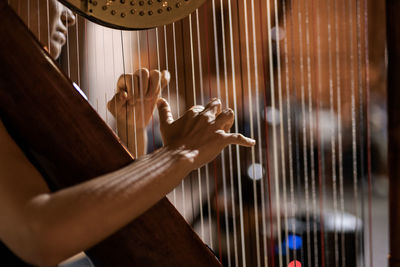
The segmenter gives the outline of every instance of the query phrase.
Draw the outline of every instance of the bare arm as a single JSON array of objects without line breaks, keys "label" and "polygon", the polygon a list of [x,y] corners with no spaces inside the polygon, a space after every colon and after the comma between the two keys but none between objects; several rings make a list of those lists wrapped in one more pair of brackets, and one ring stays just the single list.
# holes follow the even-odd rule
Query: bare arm
[{"label": "bare arm", "polygon": [[0,223],[0,237],[18,256],[31,263],[41,265],[53,265],[66,258],[88,248],[97,243],[138,216],[154,204],[175,187],[184,176],[188,173],[192,154],[187,151],[165,147],[146,157],[142,157],[132,164],[117,171],[55,193],[50,193],[42,177],[26,158],[9,136],[1,124],[0,135],[0,144],[2,148],[0,155],[0,208],[3,218]]},{"label": "bare arm", "polygon": [[159,100],[161,128],[165,147],[147,156],[140,158],[128,166],[115,172],[98,177],[89,181],[66,189],[51,193],[41,176],[25,157],[7,133],[2,124],[0,126],[0,205],[2,216],[0,222],[0,239],[23,259],[36,265],[51,266],[99,242],[138,216],[154,204],[170,191],[192,170],[211,160],[227,145],[233,143],[248,146],[254,145],[254,141],[239,135],[226,133],[225,130],[230,128],[233,122],[233,112],[229,110],[220,111],[220,102],[215,100],[205,107],[194,107],[178,120],[173,120],[168,103],[164,100]]}]

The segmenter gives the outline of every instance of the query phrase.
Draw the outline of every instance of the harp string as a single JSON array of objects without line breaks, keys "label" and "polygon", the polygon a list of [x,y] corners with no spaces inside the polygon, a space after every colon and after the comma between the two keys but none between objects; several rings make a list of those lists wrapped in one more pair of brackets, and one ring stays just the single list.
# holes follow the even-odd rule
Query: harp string
[{"label": "harp string", "polygon": [[[328,6],[328,23],[327,27],[328,33],[328,60],[329,90],[329,99],[331,122],[335,121],[334,101],[333,82],[333,74],[332,43],[332,37],[331,32],[332,32],[330,12],[331,6],[331,1],[328,1],[327,8]],[[333,206],[333,210],[335,217],[338,211],[337,205],[338,201],[337,184],[337,180],[336,151],[335,128],[332,123],[331,130],[331,151],[332,157],[331,161],[332,169],[332,188]],[[339,256],[338,233],[338,227],[335,221],[334,228],[334,248],[335,266],[339,266]],[[335,54],[337,58],[337,53],[335,53]]]},{"label": "harp string", "polygon": [[[197,105],[197,94],[196,90],[195,69],[195,65],[194,48],[193,35],[192,18],[192,14],[190,14],[189,16],[189,20],[190,42],[191,64],[192,75],[193,97],[194,106],[195,105]],[[198,183],[199,199],[200,224],[201,232],[201,236],[204,240],[204,221],[202,207],[202,193],[201,172],[201,168],[200,168],[196,170]],[[197,30],[197,40],[199,41],[200,36],[199,38],[200,33],[198,30],[199,26],[198,25],[198,20],[196,20]],[[199,63],[201,66],[201,59],[199,56]],[[201,48],[199,44],[198,47],[199,52]],[[195,216],[193,214],[193,223],[194,221]],[[201,79],[201,74],[199,79],[200,81]],[[193,198],[193,192],[192,194],[192,200]],[[203,92],[201,88],[201,93]],[[211,232],[211,227],[209,231]],[[190,181],[191,181],[192,184],[192,178]],[[198,12],[197,9],[196,12]]]},{"label": "harp string", "polygon": [[[321,78],[321,55],[320,22],[320,6],[317,0],[318,5],[315,9],[314,1],[312,0],[311,3],[311,13],[312,19],[316,26],[312,32],[312,39],[315,44],[315,39],[317,39],[317,55],[313,57],[313,64],[315,69],[317,73],[314,77],[314,82],[317,87],[316,94],[316,119],[315,117],[316,125],[316,130],[317,154],[318,175],[319,205],[319,215],[320,231],[321,253],[321,265],[324,267],[325,265],[325,250],[324,241],[325,243],[323,212],[324,208],[322,184],[323,179],[322,175],[321,156],[322,149],[321,148],[321,141],[319,119],[319,114],[321,106],[320,96],[320,92],[322,87]],[[317,221],[317,214],[316,206],[314,206],[314,228]],[[316,194],[315,189],[315,185],[313,185],[313,194],[317,195]],[[311,151],[315,150],[314,149],[314,145],[311,146]],[[312,153],[311,160],[314,161],[314,156]],[[317,242],[315,234],[314,236],[314,242]],[[310,55],[310,51],[308,51],[308,55]],[[316,197],[313,197],[315,202]],[[307,17],[308,15],[308,8],[307,10]],[[312,104],[310,102],[310,107]],[[312,91],[311,89],[310,95]],[[311,76],[310,79],[311,82]]]},{"label": "harp string", "polygon": [[[263,109],[264,107],[264,114],[265,120],[264,118],[265,134],[265,155],[266,155],[265,159],[266,173],[267,181],[266,185],[268,198],[269,222],[270,245],[271,261],[271,266],[275,266],[275,258],[274,243],[273,220],[271,185],[270,169],[269,144],[268,123],[266,119],[267,115],[266,107],[267,103],[267,92],[268,88],[267,81],[267,75],[266,68],[267,62],[265,62],[266,58],[264,51],[264,44],[261,47],[263,62],[262,67],[263,65],[263,71],[264,83],[265,89],[263,90],[264,104]],[[260,26],[261,39],[264,40],[262,17],[262,12],[261,8],[259,10],[260,16],[259,16],[261,28]],[[268,260],[267,256],[266,258],[267,262]],[[261,7],[261,0],[260,1],[260,5]],[[269,29],[267,27],[267,32]],[[267,6],[268,8],[268,1]]]},{"label": "harp string", "polygon": [[[359,152],[360,158],[359,162],[360,166],[361,190],[360,198],[361,212],[361,217],[364,222],[365,220],[364,203],[365,181],[365,163],[364,140],[365,131],[364,133],[365,126],[364,119],[364,107],[363,84],[362,61],[361,26],[361,0],[356,0],[356,4],[355,8],[356,14],[356,31],[357,53],[357,66],[358,86],[359,122]],[[364,251],[365,251],[363,239],[364,239],[364,230],[360,236],[360,251],[361,255],[360,260],[360,264],[363,265],[364,255]]]},{"label": "harp string", "polygon": [[[279,110],[280,134],[280,147],[281,165],[281,169],[282,177],[281,175],[282,182],[283,202],[284,224],[285,237],[284,238],[286,245],[289,241],[288,232],[288,222],[287,199],[286,171],[285,154],[284,127],[283,113],[282,94],[282,79],[281,75],[282,71],[281,64],[281,59],[280,40],[281,42],[278,8],[278,4],[277,0],[274,0],[274,4],[275,30],[275,39],[277,60],[277,73]],[[285,245],[286,261],[286,265],[290,264],[289,263],[289,246]]]},{"label": "harp string", "polygon": [[[237,108],[236,95],[236,83],[235,58],[233,46],[234,45],[233,38],[232,8],[231,0],[227,0],[228,5],[229,35],[230,50],[231,68],[232,85],[233,99],[233,108],[235,111],[234,115],[235,121],[234,126],[235,132],[238,132],[238,123]],[[236,220],[236,207],[234,182],[233,167],[230,172],[231,180],[230,179],[231,186],[232,209],[233,223],[233,229],[234,233],[233,235],[234,239],[235,263],[239,265],[239,255],[238,246]],[[237,177],[238,181],[242,180],[241,179],[240,156],[239,146],[236,144],[236,161]],[[241,237],[243,237],[243,227],[242,212],[243,214],[242,206],[239,201],[240,230]],[[238,193],[239,199],[241,202],[242,196],[241,187],[240,182],[238,185]],[[232,157],[232,153],[231,146],[229,146],[230,166],[232,163],[231,159]],[[243,248],[242,253],[243,255]]]},{"label": "harp string", "polygon": [[[301,190],[302,185],[301,181],[300,164],[300,152],[299,135],[296,127],[299,123],[298,121],[297,106],[293,113],[288,114],[289,116],[293,116],[294,120],[293,119],[294,129],[294,138],[295,140],[294,145],[295,149],[296,177],[296,185],[297,183],[296,192],[299,199],[302,195]],[[291,35],[290,33],[291,39],[291,68],[293,72],[292,78],[293,92],[293,98],[297,103],[297,88],[296,67],[294,37],[294,23],[293,0],[290,0],[290,23]],[[301,256],[300,258],[303,263],[305,258],[303,245],[300,249]],[[299,203],[300,208],[304,207],[303,203]]]},{"label": "harp string", "polygon": [[[270,85],[271,99],[272,121],[272,126],[273,160],[273,168],[275,180],[275,190],[276,212],[277,235],[279,267],[283,267],[282,253],[281,221],[280,195],[279,175],[277,149],[276,132],[276,123],[275,92],[275,86],[273,68],[272,38],[271,33],[272,28],[271,25],[271,12],[270,1],[267,1],[267,16],[268,38],[269,66],[270,74]],[[268,193],[271,194],[271,192]]]},{"label": "harp string", "polygon": [[[265,183],[266,185],[265,176],[264,172],[260,181],[261,206],[262,228],[262,234],[263,238],[262,242],[263,244],[264,262],[264,266],[268,266],[268,256],[267,233],[267,223],[266,208]],[[262,167],[263,162],[262,153],[262,143],[260,139],[262,138],[261,131],[261,126],[259,118],[257,121],[258,123],[257,127],[258,131],[258,138],[257,142],[258,144],[258,148],[259,160]],[[260,25],[259,30],[260,30],[261,40],[263,40],[262,14],[261,7],[262,3],[259,1],[260,8],[259,9],[259,21]],[[263,69],[264,85],[265,83],[265,62],[264,47],[265,46],[261,45],[262,57],[262,62],[261,64]],[[263,108],[265,115],[266,105],[266,100],[264,96]],[[256,91],[257,99],[259,99],[259,90]],[[257,100],[257,107],[259,110],[259,100]],[[259,116],[260,111],[257,109],[257,116]],[[268,140],[265,140],[265,143],[268,143]],[[265,95],[265,90],[263,90],[263,91]],[[266,150],[266,154],[269,152]],[[268,166],[266,169],[269,170]],[[260,89],[260,87],[257,88]],[[254,14],[253,17],[254,19]]]},{"label": "harp string", "polygon": [[[245,252],[246,250],[245,245],[244,224],[243,201],[242,178],[241,173],[239,145],[236,145],[237,156],[237,166],[238,172],[237,181],[238,185],[239,205],[239,215],[241,232],[240,233],[241,240],[242,260],[242,265],[246,267],[246,256]],[[238,46],[240,53],[242,49],[241,44],[240,26],[239,1],[236,1],[237,6],[236,15],[237,13],[237,18],[238,40]],[[236,90],[236,86],[234,86],[234,109],[238,112],[237,105]],[[239,121],[238,120],[237,113],[235,113],[235,131],[239,132],[238,131],[238,125]],[[240,75],[243,76],[242,63],[242,58],[239,54]],[[244,88],[243,83],[243,79],[241,79],[240,85],[242,89]],[[242,112],[244,113],[243,107]],[[230,30],[232,31],[232,27]],[[233,40],[232,43],[233,46]],[[235,79],[235,77],[232,78]],[[243,97],[243,91],[242,94]]]},{"label": "harp string", "polygon": [[[221,77],[220,76],[219,50],[218,40],[217,33],[217,26],[215,4],[215,0],[212,0],[212,18],[214,41],[216,72],[216,76],[217,80],[216,84],[217,88],[217,98],[222,99],[220,84]],[[222,260],[221,235],[221,231],[220,230],[221,226],[220,221],[220,215],[219,208],[220,210],[218,199],[218,177],[216,169],[216,159],[213,163],[214,170],[215,192],[215,198],[217,217],[217,233],[218,237],[219,257],[221,262]],[[225,149],[221,153],[222,175],[223,184],[225,184],[226,179],[225,166],[225,159],[224,155]],[[226,212],[226,207],[224,201],[224,212]],[[224,193],[224,199],[226,196]]]},{"label": "harp string", "polygon": [[[348,32],[349,36],[350,62],[350,78],[351,100],[351,121],[352,143],[352,156],[353,178],[353,186],[354,208],[354,213],[357,219],[359,217],[359,213],[358,178],[357,155],[357,129],[356,120],[355,85],[355,75],[354,71],[355,65],[354,49],[353,30],[353,6],[351,0],[348,3],[348,20],[349,28]],[[359,235],[358,231],[359,229],[358,220],[356,220],[355,233],[355,255],[356,261],[358,263],[357,256],[359,249]]]},{"label": "harp string", "polygon": [[[287,38],[284,38],[284,52],[285,74],[285,79],[286,87],[285,85],[286,98],[287,116],[287,120],[288,142],[287,140],[289,163],[289,181],[290,193],[291,213],[291,217],[295,218],[296,214],[295,209],[294,181],[293,159],[292,142],[292,129],[291,112],[290,93],[289,70],[288,45]],[[287,24],[286,15],[287,17],[286,8],[286,0],[283,0],[282,4],[283,14],[282,13],[283,21],[283,25],[286,35],[288,32]],[[292,218],[291,229],[292,233],[296,233],[296,226],[294,221]],[[294,260],[297,260],[297,252],[298,251],[294,250]],[[296,247],[296,238],[293,238],[294,247]],[[283,145],[282,153],[284,153],[285,149]],[[281,121],[282,125],[284,123],[283,118]],[[284,181],[286,176],[283,173]],[[286,169],[283,165],[282,168],[284,170]],[[281,109],[281,113],[283,113],[283,109]],[[285,200],[287,198],[284,196]],[[284,156],[282,156],[283,160]],[[283,163],[284,165],[284,159]]]},{"label": "harp string", "polygon": [[[168,54],[167,35],[167,26],[165,25],[163,26],[164,44],[165,62],[165,66],[166,70],[170,71],[169,68],[169,59]],[[170,82],[167,85],[167,97],[169,104],[171,101]],[[172,192],[172,198],[174,206],[176,206],[176,188],[174,188]],[[202,234],[202,239],[204,239],[204,237]]]},{"label": "harp string", "polygon": [[310,217],[309,200],[309,185],[308,164],[307,141],[306,111],[305,102],[305,92],[304,83],[305,85],[304,76],[304,64],[303,41],[303,30],[302,11],[300,1],[298,1],[298,25],[299,43],[299,47],[300,81],[301,107],[302,132],[303,144],[303,170],[304,180],[305,202],[306,219],[307,251],[307,261],[309,264],[312,262],[311,251]]},{"label": "harp string", "polygon": [[[246,72],[247,84],[249,112],[250,132],[250,137],[254,139],[253,113],[252,96],[252,84],[250,60],[250,55],[248,26],[247,5],[247,1],[243,1],[244,24],[245,46],[245,53],[247,73]],[[256,217],[255,220],[256,242],[256,248],[257,266],[260,266],[260,255],[258,229],[258,221]],[[256,208],[257,204],[256,187],[256,181],[253,177],[253,194],[254,208],[255,216],[259,215],[258,214]],[[255,163],[255,155],[254,146],[251,149],[251,157],[252,169],[253,175],[255,175],[255,171],[254,167]],[[245,100],[245,92],[243,92],[243,98]],[[245,90],[245,85],[242,88],[243,91]],[[254,62],[256,62],[256,58],[254,58]],[[245,106],[245,102],[241,105]],[[256,73],[256,70],[253,71]]]},{"label": "harp string", "polygon": [[[306,50],[307,72],[308,110],[309,119],[309,130],[310,156],[311,182],[312,204],[313,215],[312,219],[313,223],[313,231],[314,253],[315,265],[318,265],[319,259],[317,225],[317,205],[316,194],[315,171],[314,143],[314,121],[312,95],[312,86],[311,63],[311,54],[310,47],[311,49],[310,32],[310,25],[309,8],[308,1],[304,1],[305,9],[305,16],[306,38]],[[321,264],[324,265],[324,263]]]},{"label": "harp string", "polygon": [[[134,146],[135,151],[135,155],[138,156],[138,146],[137,131],[137,127],[135,122],[133,126],[134,135],[135,147]],[[132,37],[133,33],[130,33],[129,36],[130,41],[129,43],[130,51],[134,51],[132,46],[133,42]],[[134,60],[132,55],[130,61],[132,75],[133,75],[134,71],[134,66],[133,62]],[[133,121],[136,121],[136,110],[134,106],[132,107]],[[134,77],[132,76],[131,85],[133,90],[135,86]]]},{"label": "harp string", "polygon": [[337,127],[338,149],[338,161],[339,187],[341,218],[341,223],[340,227],[341,235],[341,252],[342,266],[345,266],[346,251],[345,248],[345,239],[343,223],[344,217],[344,196],[343,173],[343,161],[342,128],[342,114],[341,103],[342,105],[341,92],[342,88],[341,83],[341,72],[340,68],[341,64],[339,53],[340,49],[340,40],[339,27],[338,20],[339,22],[338,5],[338,0],[334,0],[334,14],[336,14],[335,19],[335,43],[336,79],[337,106],[337,120],[338,129]]},{"label": "harp string", "polygon": [[[229,213],[227,184],[225,164],[225,153],[226,149],[221,155],[223,159],[222,169],[223,171],[223,177],[225,177],[223,180],[224,204],[225,210],[224,214],[225,216],[226,233],[228,267],[232,266],[231,260],[230,228],[228,213]],[[224,1],[220,0],[221,31],[222,43],[223,65],[224,78],[225,100],[225,105],[228,109],[230,107],[229,103],[228,82],[227,60],[226,51],[225,29],[224,12],[224,7],[223,2]],[[228,155],[230,176],[232,180],[233,173],[232,150],[231,144],[228,147]],[[234,226],[233,233],[236,236],[236,230]],[[235,216],[233,212],[233,221],[235,224]],[[236,246],[235,242],[235,253],[237,253]],[[234,197],[231,195],[232,201],[234,201]],[[233,194],[233,189],[231,189],[231,190]],[[231,179],[231,184],[233,182]]]},{"label": "harp string", "polygon": [[[40,11],[40,2],[41,1],[37,0],[37,8],[38,16],[37,20],[39,21],[37,21],[38,25],[38,38],[40,42],[42,41],[41,38],[41,25],[40,18],[41,20]],[[9,4],[9,0],[8,0],[8,4]]]},{"label": "harp string", "polygon": [[368,1],[364,0],[364,13],[363,11],[364,19],[364,25],[365,61],[365,81],[366,91],[365,95],[366,107],[367,136],[367,165],[368,195],[368,225],[369,247],[369,255],[370,267],[373,267],[373,254],[372,225],[372,170],[371,149],[371,145],[370,108],[370,81],[369,66],[370,68],[369,59],[369,37],[368,28],[369,30],[368,15],[369,17]]},{"label": "harp string", "polygon": [[[79,88],[80,86],[81,88],[81,83],[80,66],[80,55],[79,46],[80,48],[79,41],[79,19],[78,15],[75,15],[75,21],[76,39],[76,58],[77,76],[78,80],[77,80]],[[40,36],[40,33],[39,34]]]},{"label": "harp string", "polygon": [[[66,42],[67,50],[66,48],[67,54],[67,63],[68,77],[71,78],[71,72],[70,59],[70,55],[69,32],[69,27],[68,16],[67,11],[65,11],[64,16],[65,16],[66,24]],[[59,5],[58,3],[57,8],[59,8],[60,3]]]},{"label": "harp string", "polygon": [[[251,24],[253,36],[253,41],[252,39],[253,47],[253,52],[254,74],[254,87],[253,89],[250,85],[248,89],[249,93],[249,103],[251,130],[252,137],[257,140],[257,146],[260,154],[261,150],[260,129],[260,112],[259,108],[260,104],[259,97],[259,87],[258,68],[257,45],[256,32],[255,23],[254,0],[251,0]],[[261,266],[261,255],[260,251],[259,230],[258,207],[258,198],[256,178],[256,172],[255,168],[256,164],[255,159],[255,147],[252,147],[251,153],[252,157],[252,162],[253,184],[253,193],[255,225],[256,244],[257,266]],[[257,137],[255,137],[254,128],[253,117],[252,92],[251,94],[252,89],[256,90],[255,91],[256,97],[256,109],[257,131]],[[248,55],[248,63],[247,67],[248,71],[248,79],[249,83],[251,82],[250,75],[250,58]],[[246,45],[249,46],[249,35],[247,31],[246,36]],[[246,8],[245,19],[247,23],[247,14],[247,6],[245,3]],[[249,27],[246,22],[246,29]]]},{"label": "harp string", "polygon": [[[105,30],[106,29],[102,28],[102,47],[103,65],[103,69],[102,67],[103,73],[103,77],[106,77],[106,67],[105,58],[106,60],[105,53]],[[104,90],[104,103],[105,107],[107,107],[107,90]],[[107,124],[109,124],[108,117],[108,112],[107,108],[105,108],[105,120]],[[77,48],[78,50],[78,47]],[[128,136],[128,133],[127,134]]]}]

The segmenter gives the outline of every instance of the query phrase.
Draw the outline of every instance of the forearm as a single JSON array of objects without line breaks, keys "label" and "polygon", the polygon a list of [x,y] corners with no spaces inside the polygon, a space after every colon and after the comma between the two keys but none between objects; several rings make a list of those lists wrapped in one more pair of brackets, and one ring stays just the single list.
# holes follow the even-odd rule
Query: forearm
[{"label": "forearm", "polygon": [[122,169],[87,182],[52,194],[41,195],[30,201],[27,210],[38,228],[37,233],[44,234],[48,244],[52,245],[57,251],[53,253],[58,258],[53,261],[60,260],[92,246],[119,229],[148,209],[174,188],[190,170],[190,153],[166,148],[162,148],[154,153],[138,160],[134,163]]},{"label": "forearm", "polygon": [[136,125],[127,125],[122,123],[118,123],[118,135],[123,143],[127,146],[128,150],[133,154],[135,158],[137,158],[141,156],[146,154],[147,150],[147,133],[145,128],[138,128],[134,126]]}]

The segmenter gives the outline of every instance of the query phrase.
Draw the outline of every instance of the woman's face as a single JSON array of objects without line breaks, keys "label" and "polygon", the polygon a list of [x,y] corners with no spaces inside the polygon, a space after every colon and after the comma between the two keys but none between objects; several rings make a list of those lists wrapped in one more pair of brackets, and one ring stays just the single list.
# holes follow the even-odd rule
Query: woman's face
[{"label": "woman's face", "polygon": [[[49,52],[54,59],[58,58],[61,52],[63,46],[66,42],[67,34],[67,28],[75,24],[75,17],[71,10],[70,10],[56,0],[48,0],[49,22],[49,28],[45,30],[49,33],[48,34],[51,41],[44,45],[49,46],[48,48]],[[46,3],[45,9],[47,12],[47,1],[41,1]]]}]

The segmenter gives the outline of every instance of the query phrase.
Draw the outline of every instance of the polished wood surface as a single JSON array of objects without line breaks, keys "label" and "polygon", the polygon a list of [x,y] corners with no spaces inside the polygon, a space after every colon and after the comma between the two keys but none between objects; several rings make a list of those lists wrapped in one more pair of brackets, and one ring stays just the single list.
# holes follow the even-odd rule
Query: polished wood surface
[{"label": "polished wood surface", "polygon": [[[72,83],[60,70],[34,37],[26,28],[23,23],[8,6],[6,1],[0,1],[0,78],[0,116],[12,136],[49,183],[53,191],[76,184],[119,168],[132,162],[132,158],[120,143],[109,127],[100,119],[95,111],[79,94],[73,87]],[[121,230],[86,252],[97,266],[220,266],[219,262],[165,197],[150,210]]]}]

